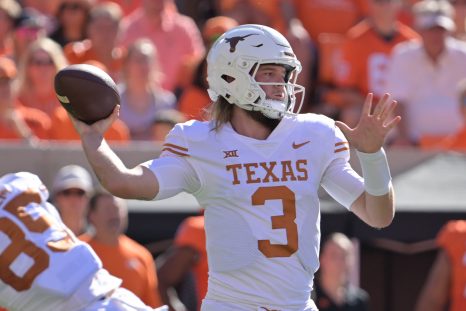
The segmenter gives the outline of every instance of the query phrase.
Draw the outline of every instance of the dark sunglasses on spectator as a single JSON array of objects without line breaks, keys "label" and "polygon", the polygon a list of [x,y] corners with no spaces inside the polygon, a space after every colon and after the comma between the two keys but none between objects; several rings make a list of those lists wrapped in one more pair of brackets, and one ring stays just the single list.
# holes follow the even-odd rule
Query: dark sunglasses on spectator
[{"label": "dark sunglasses on spectator", "polygon": [[54,64],[52,60],[53,59],[36,59],[32,58],[29,63],[31,64],[29,65],[42,66],[49,66]]},{"label": "dark sunglasses on spectator", "polygon": [[67,9],[72,10],[80,10],[84,9],[84,6],[82,4],[73,2],[69,2],[71,3],[64,3],[61,5],[61,9],[63,10]]},{"label": "dark sunglasses on spectator", "polygon": [[85,195],[87,193],[84,190],[80,189],[67,189],[60,192],[59,193],[60,195],[67,196],[77,196],[81,197]]}]

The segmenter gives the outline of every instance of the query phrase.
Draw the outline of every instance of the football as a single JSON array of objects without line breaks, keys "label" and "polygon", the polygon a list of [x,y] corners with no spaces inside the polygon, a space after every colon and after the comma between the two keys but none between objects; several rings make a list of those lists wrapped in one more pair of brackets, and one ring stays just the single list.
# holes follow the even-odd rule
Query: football
[{"label": "football", "polygon": [[115,106],[120,103],[120,97],[115,83],[109,75],[101,69],[95,66],[87,64],[76,64],[65,67],[56,74],[54,81],[55,92],[58,99],[62,106],[72,115],[76,118],[88,124],[91,124],[107,117],[111,114]]}]

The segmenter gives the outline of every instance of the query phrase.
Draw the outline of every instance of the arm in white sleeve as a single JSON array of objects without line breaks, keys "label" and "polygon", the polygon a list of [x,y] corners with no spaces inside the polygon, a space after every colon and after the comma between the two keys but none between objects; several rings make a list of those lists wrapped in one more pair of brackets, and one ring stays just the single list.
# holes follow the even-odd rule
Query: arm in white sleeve
[{"label": "arm in white sleeve", "polygon": [[155,175],[159,183],[159,191],[154,200],[158,200],[171,197],[181,192],[194,193],[200,188],[200,182],[195,171],[189,163],[185,159],[178,157],[163,157],[140,164],[150,169]]},{"label": "arm in white sleeve", "polygon": [[364,191],[364,183],[362,178],[355,172],[347,161],[343,158],[335,158],[331,163],[325,172],[321,183],[322,187],[338,202],[349,209],[353,203]]}]

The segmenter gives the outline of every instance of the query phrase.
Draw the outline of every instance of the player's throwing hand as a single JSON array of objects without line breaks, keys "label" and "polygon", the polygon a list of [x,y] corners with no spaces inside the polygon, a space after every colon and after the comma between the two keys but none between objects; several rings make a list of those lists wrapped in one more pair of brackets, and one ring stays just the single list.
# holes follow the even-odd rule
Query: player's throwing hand
[{"label": "player's throwing hand", "polygon": [[338,121],[335,122],[345,135],[351,145],[361,152],[368,153],[373,153],[379,150],[383,145],[385,139],[390,130],[394,128],[398,124],[401,119],[400,115],[392,118],[397,102],[391,99],[390,94],[386,93],[380,100],[373,110],[372,108],[373,94],[369,93],[366,98],[360,119],[356,127],[352,129],[342,122]]}]

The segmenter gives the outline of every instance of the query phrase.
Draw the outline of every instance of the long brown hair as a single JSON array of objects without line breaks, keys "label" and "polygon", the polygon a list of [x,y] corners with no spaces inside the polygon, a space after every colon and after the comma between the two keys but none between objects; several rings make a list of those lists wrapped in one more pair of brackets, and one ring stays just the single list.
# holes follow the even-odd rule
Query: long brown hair
[{"label": "long brown hair", "polygon": [[217,131],[225,124],[229,122],[232,118],[234,105],[229,103],[226,99],[221,96],[219,96],[217,100],[210,106],[209,113],[210,118],[214,123],[214,130]]},{"label": "long brown hair", "polygon": [[[214,122],[213,130],[217,131],[225,124],[231,121],[233,115],[234,105],[229,103],[224,97],[220,96],[219,97],[216,102],[211,105],[209,111],[208,111],[210,119]],[[252,119],[262,124],[267,127],[272,131],[277,127],[281,120],[281,118],[277,119],[273,119],[266,116],[260,111],[246,111]]]}]

